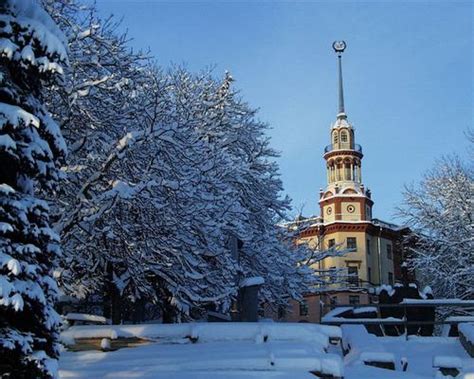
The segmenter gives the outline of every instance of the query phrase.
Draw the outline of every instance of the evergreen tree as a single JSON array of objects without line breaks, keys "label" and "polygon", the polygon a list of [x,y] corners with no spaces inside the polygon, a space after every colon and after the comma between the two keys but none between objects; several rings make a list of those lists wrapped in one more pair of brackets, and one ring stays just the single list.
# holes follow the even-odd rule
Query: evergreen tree
[{"label": "evergreen tree", "polygon": [[65,145],[58,127],[48,114],[42,102],[43,87],[52,84],[62,73],[62,64],[66,63],[67,57],[62,33],[44,10],[34,0],[6,0],[0,6],[0,218],[0,376],[14,378],[49,378],[57,376],[58,330],[60,319],[53,308],[57,293],[57,286],[53,276],[54,262],[59,252],[58,237],[49,226],[48,204],[36,196],[47,190],[54,190],[54,182],[60,178],[58,167],[66,152]]}]

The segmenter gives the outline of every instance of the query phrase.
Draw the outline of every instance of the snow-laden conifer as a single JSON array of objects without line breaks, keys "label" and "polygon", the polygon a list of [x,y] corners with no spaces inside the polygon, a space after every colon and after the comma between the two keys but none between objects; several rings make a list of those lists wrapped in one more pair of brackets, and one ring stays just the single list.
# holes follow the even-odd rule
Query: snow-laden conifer
[{"label": "snow-laden conifer", "polygon": [[58,126],[52,119],[43,104],[43,87],[52,84],[63,71],[63,66],[67,60],[63,34],[42,7],[35,0],[9,0],[1,2],[0,29],[0,268],[0,376],[13,378],[52,377],[57,376],[58,330],[60,320],[53,307],[57,294],[57,286],[53,276],[54,263],[59,252],[57,234],[49,227],[49,204],[38,198],[47,190],[53,190],[55,181],[60,177],[58,166],[67,151]]}]

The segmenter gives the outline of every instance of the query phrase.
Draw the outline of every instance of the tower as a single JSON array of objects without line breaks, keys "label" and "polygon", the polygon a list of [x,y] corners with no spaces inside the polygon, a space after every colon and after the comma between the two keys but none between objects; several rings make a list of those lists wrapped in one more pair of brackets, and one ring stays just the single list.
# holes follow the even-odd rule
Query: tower
[{"label": "tower", "polygon": [[284,317],[285,321],[302,322],[319,322],[322,315],[336,304],[366,304],[375,298],[373,288],[382,284],[394,284],[396,280],[401,280],[401,266],[403,258],[401,245],[402,237],[410,231],[394,224],[377,219],[372,216],[373,203],[370,192],[362,182],[362,147],[355,143],[355,129],[349,121],[345,110],[342,68],[342,55],[346,47],[345,41],[333,42],[333,48],[336,53],[338,62],[338,110],[335,121],[330,128],[330,143],[324,150],[323,157],[326,163],[327,175],[325,189],[320,191],[320,216],[300,217],[293,222],[285,225],[293,230],[300,230],[296,243],[305,244],[316,250],[344,250],[348,252],[341,255],[328,256],[313,265],[318,274],[331,270],[338,270],[343,278],[330,277],[329,281],[316,286],[309,292],[305,294],[303,302],[290,301],[293,312]]},{"label": "tower", "polygon": [[338,94],[339,102],[336,120],[330,127],[330,144],[325,147],[323,156],[326,162],[327,176],[327,185],[325,190],[320,192],[320,202],[321,214],[325,224],[340,221],[371,221],[373,201],[371,199],[370,191],[365,189],[362,179],[361,163],[363,158],[362,147],[355,143],[355,129],[348,120],[345,112],[342,69],[342,55],[346,47],[345,41],[338,41],[332,44],[338,60]]}]

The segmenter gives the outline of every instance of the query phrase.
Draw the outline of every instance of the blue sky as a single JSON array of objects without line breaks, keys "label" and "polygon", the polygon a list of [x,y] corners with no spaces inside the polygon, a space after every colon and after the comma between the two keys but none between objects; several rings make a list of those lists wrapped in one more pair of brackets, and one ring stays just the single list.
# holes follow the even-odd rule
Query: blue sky
[{"label": "blue sky", "polygon": [[337,113],[337,65],[331,45],[335,39],[345,39],[348,45],[343,61],[346,113],[356,129],[356,142],[363,146],[365,156],[362,168],[363,182],[371,189],[375,203],[373,216],[393,221],[394,207],[402,201],[401,193],[404,183],[417,182],[424,171],[433,166],[435,159],[443,154],[458,152],[467,159],[467,144],[463,133],[473,123],[473,5],[469,2],[388,2],[279,2],[259,1],[231,2],[227,1],[197,2],[125,1],[97,0],[100,12],[123,17],[123,26],[127,27],[133,48],[149,48],[159,64],[165,67],[173,63],[184,63],[192,71],[216,64],[215,74],[222,75],[226,69],[231,72],[242,95],[252,106],[260,109],[259,117],[271,125],[272,146],[282,153],[279,162],[285,190],[293,199],[293,205],[297,211],[303,206],[303,215],[318,214],[318,192],[326,183],[325,165],[322,156],[323,147],[329,143],[329,127]]}]

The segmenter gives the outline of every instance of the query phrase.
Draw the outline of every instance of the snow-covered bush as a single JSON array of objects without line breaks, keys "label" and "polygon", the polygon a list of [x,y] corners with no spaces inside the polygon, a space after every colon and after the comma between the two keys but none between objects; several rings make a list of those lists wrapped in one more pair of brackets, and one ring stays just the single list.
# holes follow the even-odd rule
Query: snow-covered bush
[{"label": "snow-covered bush", "polygon": [[474,299],[474,259],[473,208],[474,175],[472,163],[463,163],[458,156],[441,158],[436,164],[435,168],[426,174],[418,186],[407,186],[404,193],[405,203],[400,209],[400,214],[414,231],[415,235],[410,263],[420,281],[431,286],[436,297],[467,299]]},{"label": "snow-covered bush", "polygon": [[60,319],[52,307],[57,296],[57,286],[53,276],[54,262],[59,252],[58,236],[49,226],[49,208],[46,202],[37,198],[47,190],[54,190],[56,181],[60,178],[59,166],[66,150],[58,125],[52,120],[43,104],[43,88],[54,83],[63,70],[67,57],[63,34],[42,7],[35,0],[7,0],[0,3],[0,228],[0,376],[15,378],[48,378],[57,376],[58,330]]}]

